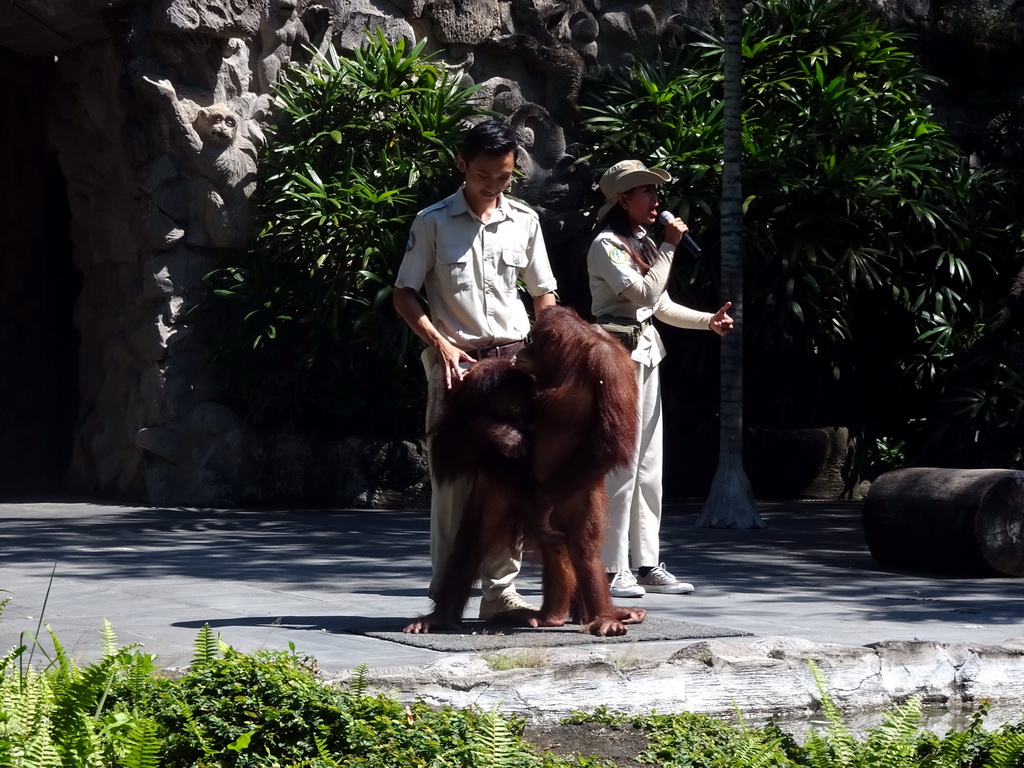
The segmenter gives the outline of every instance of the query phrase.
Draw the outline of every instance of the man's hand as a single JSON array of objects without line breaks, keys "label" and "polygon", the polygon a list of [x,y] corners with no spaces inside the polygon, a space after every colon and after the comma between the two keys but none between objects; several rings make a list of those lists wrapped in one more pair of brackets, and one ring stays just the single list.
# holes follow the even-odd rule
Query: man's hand
[{"label": "man's hand", "polygon": [[478,362],[466,352],[456,347],[438,335],[433,344],[439,364],[443,366],[446,389],[451,389],[455,380],[461,381],[467,371],[461,366],[463,362],[472,364]]},{"label": "man's hand", "polygon": [[461,366],[461,362],[476,363],[475,359],[446,340],[437,330],[421,306],[417,292],[407,287],[395,288],[393,295],[393,302],[396,310],[414,332],[434,349],[438,364],[444,367],[446,389],[451,389],[453,378],[461,381],[465,372]]}]

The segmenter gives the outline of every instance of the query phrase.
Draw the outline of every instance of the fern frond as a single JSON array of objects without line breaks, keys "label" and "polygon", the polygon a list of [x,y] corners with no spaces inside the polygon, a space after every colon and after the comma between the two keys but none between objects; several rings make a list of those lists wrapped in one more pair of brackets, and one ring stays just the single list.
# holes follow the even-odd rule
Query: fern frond
[{"label": "fern frond", "polygon": [[153,655],[146,653],[134,653],[132,657],[126,679],[127,690],[133,698],[142,694],[154,673],[155,667],[155,660]]},{"label": "fern frond", "polygon": [[41,731],[31,734],[31,738],[26,741],[21,750],[23,754],[21,764],[35,768],[62,768],[63,764],[60,755],[45,729]]},{"label": "fern frond", "polygon": [[54,725],[51,730],[55,745],[62,756],[63,764],[84,768],[105,768],[104,749],[103,744],[96,731],[96,723],[80,712],[78,717],[68,725],[59,729]]},{"label": "fern frond", "polygon": [[110,621],[104,617],[102,621],[100,632],[102,643],[103,656],[108,657],[117,653],[118,647],[118,643],[116,633]]},{"label": "fern frond", "polygon": [[368,666],[364,663],[355,668],[353,675],[349,681],[347,687],[352,694],[357,697],[361,697],[365,695],[369,687],[369,683],[367,679]]},{"label": "fern frond", "polygon": [[51,722],[49,716],[52,709],[52,692],[46,679],[28,667],[26,671],[16,679],[12,677],[12,684],[0,687],[0,708],[8,718],[5,724],[5,739],[11,746],[11,752],[20,757],[12,764],[30,766],[34,768],[61,768],[62,763],[58,750],[51,737]]},{"label": "fern frond", "polygon": [[116,677],[131,664],[134,653],[133,647],[129,646],[83,669],[72,667],[74,674],[61,680],[61,686],[54,688],[54,712],[52,717],[58,733],[73,730],[77,721],[83,718],[98,718],[104,708],[107,697]]},{"label": "fern frond", "polygon": [[1024,733],[1003,728],[1003,729],[993,736],[993,746],[990,752],[989,760],[986,764],[986,768],[1019,768],[1024,762]]},{"label": "fern frond", "polygon": [[930,756],[930,762],[923,764],[927,768],[958,768],[974,765],[980,742],[988,744],[992,737],[984,730],[984,721],[989,712],[989,702],[982,699],[977,710],[971,715],[970,724],[965,731],[949,731],[941,741],[937,741],[934,748],[934,754]]},{"label": "fern frond", "polygon": [[22,656],[28,647],[24,645],[18,645],[10,650],[0,661],[0,675],[3,675],[9,666],[13,666],[13,662]]},{"label": "fern frond", "polygon": [[161,742],[157,737],[157,726],[155,722],[147,719],[138,719],[131,724],[129,733],[126,739],[126,750],[121,762],[124,768],[158,768]]},{"label": "fern frond", "polygon": [[807,660],[818,691],[822,712],[829,723],[824,736],[816,732],[812,732],[805,741],[805,748],[809,764],[813,768],[832,768],[836,766],[850,767],[857,764],[860,745],[847,728],[842,713],[828,692],[826,679],[812,659]]},{"label": "fern frond", "polygon": [[113,658],[107,658],[83,670],[73,667],[74,673],[60,678],[60,684],[54,688],[54,711],[52,717],[56,729],[60,732],[72,729],[75,722],[95,707],[97,702],[103,697],[115,662]]},{"label": "fern frond", "polygon": [[204,623],[197,636],[193,646],[193,652],[192,665],[196,667],[201,667],[209,664],[218,659],[220,655],[219,637],[215,635],[212,629],[208,623]]},{"label": "fern frond", "polygon": [[325,739],[320,735],[315,735],[314,740],[317,750],[317,755],[320,761],[324,764],[325,768],[341,768],[341,764],[336,761],[327,746]]},{"label": "fern frond", "polygon": [[922,715],[920,699],[915,696],[904,703],[885,713],[883,724],[869,731],[863,750],[862,759],[866,764],[880,768],[910,768],[917,765],[916,752],[916,738],[919,732]]},{"label": "fern frond", "polygon": [[505,719],[493,709],[481,714],[479,728],[469,739],[469,748],[475,764],[487,768],[510,768],[518,758],[515,741]]},{"label": "fern frond", "polygon": [[741,766],[745,768],[773,768],[779,766],[789,765],[790,761],[781,746],[782,734],[772,734],[761,729],[748,729],[743,726],[738,739],[730,748],[732,765]]},{"label": "fern frond", "polygon": [[46,668],[54,671],[56,680],[62,685],[66,681],[73,680],[77,674],[77,668],[71,659],[69,658],[63,645],[54,631],[48,623],[46,627],[48,633],[54,650],[54,655],[50,660]]}]

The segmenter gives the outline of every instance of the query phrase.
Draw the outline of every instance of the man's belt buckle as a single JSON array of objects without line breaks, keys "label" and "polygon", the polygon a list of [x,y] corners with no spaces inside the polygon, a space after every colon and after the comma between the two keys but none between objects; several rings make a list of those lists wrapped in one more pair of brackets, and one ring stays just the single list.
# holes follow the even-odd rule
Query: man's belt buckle
[{"label": "man's belt buckle", "polygon": [[496,345],[479,349],[472,353],[477,360],[491,358],[509,356],[513,355],[523,348],[524,343],[521,341],[500,345]]}]

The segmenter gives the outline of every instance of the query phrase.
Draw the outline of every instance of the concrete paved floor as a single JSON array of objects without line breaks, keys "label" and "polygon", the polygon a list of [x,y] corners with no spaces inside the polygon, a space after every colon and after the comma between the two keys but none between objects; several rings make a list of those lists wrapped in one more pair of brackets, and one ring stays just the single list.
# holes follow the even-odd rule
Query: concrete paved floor
[{"label": "concrete paved floor", "polygon": [[[69,651],[86,660],[99,654],[101,619],[111,621],[122,644],[139,642],[166,667],[187,665],[197,631],[207,622],[239,650],[289,647],[313,656],[328,676],[340,676],[362,664],[389,680],[389,669],[450,669],[461,657],[351,633],[351,629],[382,623],[395,625],[426,611],[428,517],[426,511],[173,509],[84,503],[0,504],[0,586],[11,598],[0,620],[0,646],[16,645],[22,632],[35,630],[41,614]],[[859,503],[761,503],[760,508],[768,527],[760,530],[694,529],[698,505],[666,507],[663,525],[663,558],[671,570],[697,587],[691,596],[647,595],[639,601],[652,615],[731,628],[751,634],[734,642],[752,646],[768,637],[858,647],[885,641],[918,640],[978,647],[1003,644],[1024,637],[1024,591],[1020,580],[1007,578],[959,579],[886,571],[878,568],[868,553],[860,527]],[[528,563],[518,584],[525,595],[539,596],[538,567]],[[688,643],[640,643],[651,657],[669,658]],[[600,638],[592,645],[567,655],[569,659],[602,647]],[[475,617],[476,597],[466,611]]]}]

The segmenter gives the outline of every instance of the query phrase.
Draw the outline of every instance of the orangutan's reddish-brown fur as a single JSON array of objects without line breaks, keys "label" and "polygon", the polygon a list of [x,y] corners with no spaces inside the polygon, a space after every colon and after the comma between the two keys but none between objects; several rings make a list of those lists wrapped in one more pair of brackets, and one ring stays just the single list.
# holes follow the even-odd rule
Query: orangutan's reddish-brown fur
[{"label": "orangutan's reddish-brown fur", "polygon": [[542,310],[533,329],[532,342],[511,361],[501,358],[478,361],[449,394],[444,411],[432,434],[433,464],[439,481],[471,475],[472,485],[451,555],[438,586],[433,613],[412,622],[406,632],[429,632],[431,627],[458,625],[484,555],[494,544],[513,544],[519,535],[541,555],[543,570],[543,603],[540,611],[516,611],[500,615],[503,620],[534,627],[563,625],[570,616],[596,635],[625,635],[625,624],[643,621],[645,610],[613,606],[600,554],[607,503],[603,480],[609,469],[630,463],[637,438],[635,365],[620,342],[565,307]]}]

